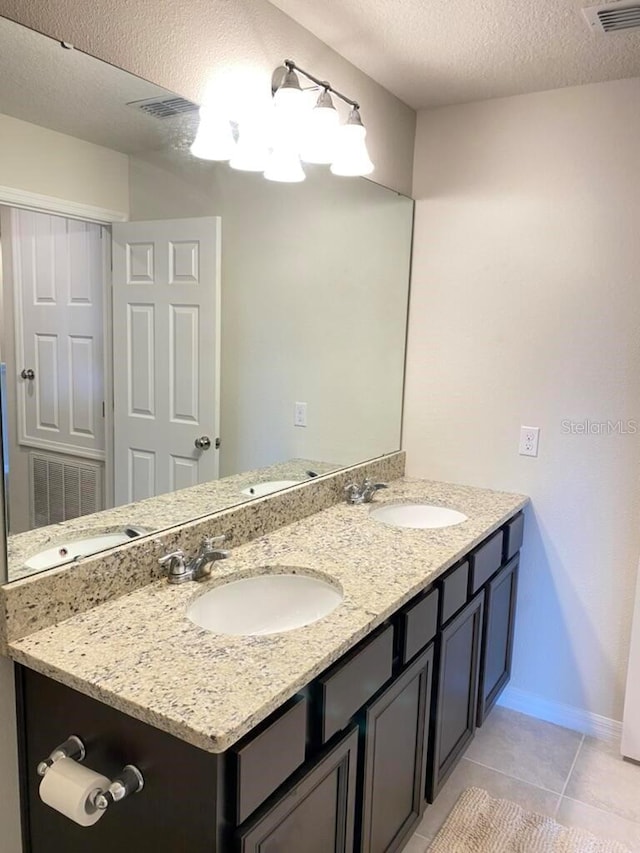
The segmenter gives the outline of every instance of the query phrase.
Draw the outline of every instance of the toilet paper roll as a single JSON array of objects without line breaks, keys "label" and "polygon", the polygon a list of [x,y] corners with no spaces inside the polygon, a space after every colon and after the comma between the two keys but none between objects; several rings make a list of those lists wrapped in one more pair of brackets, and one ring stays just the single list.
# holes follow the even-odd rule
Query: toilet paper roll
[{"label": "toilet paper roll", "polygon": [[43,802],[60,813],[82,826],[90,826],[96,823],[104,813],[93,805],[92,796],[97,789],[106,790],[111,783],[109,779],[79,764],[72,759],[66,757],[56,760],[40,782],[39,793]]}]

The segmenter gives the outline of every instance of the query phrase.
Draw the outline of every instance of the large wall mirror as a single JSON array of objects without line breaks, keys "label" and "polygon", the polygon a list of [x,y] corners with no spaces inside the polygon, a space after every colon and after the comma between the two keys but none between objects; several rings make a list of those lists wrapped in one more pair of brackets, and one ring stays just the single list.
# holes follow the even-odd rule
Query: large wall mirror
[{"label": "large wall mirror", "polygon": [[196,160],[188,150],[197,125],[197,110],[174,94],[5,19],[0,19],[0,247],[2,251],[0,353],[8,580],[12,580],[185,521],[399,448],[413,201],[365,179],[335,177],[324,167],[309,168],[303,184],[270,183],[259,174],[234,171],[226,164]]}]

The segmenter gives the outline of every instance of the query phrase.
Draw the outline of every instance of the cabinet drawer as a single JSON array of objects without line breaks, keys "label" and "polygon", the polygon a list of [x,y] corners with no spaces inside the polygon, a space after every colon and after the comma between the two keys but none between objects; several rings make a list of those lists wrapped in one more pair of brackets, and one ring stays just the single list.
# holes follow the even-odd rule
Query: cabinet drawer
[{"label": "cabinet drawer", "polygon": [[465,561],[447,576],[442,582],[442,624],[446,623],[455,613],[463,607],[467,599],[469,568],[469,564]]},{"label": "cabinet drawer", "polygon": [[494,534],[469,557],[471,580],[471,595],[483,586],[500,567],[502,563],[503,545],[503,531],[500,530]]},{"label": "cabinet drawer", "polygon": [[524,515],[520,513],[508,522],[504,530],[504,560],[505,562],[512,558],[518,552],[521,547],[523,542],[524,524]]},{"label": "cabinet drawer", "polygon": [[407,663],[433,639],[437,630],[437,619],[439,595],[439,590],[435,587],[402,612],[400,618],[400,652],[402,663]]},{"label": "cabinet drawer", "polygon": [[320,707],[321,721],[321,737],[323,744],[344,727],[354,715],[386,682],[392,676],[393,646],[393,627],[389,626],[318,679],[321,693]]},{"label": "cabinet drawer", "polygon": [[241,742],[231,749],[232,761],[235,765],[236,795],[236,822],[241,823],[297,769],[305,759],[307,706],[306,697],[300,696],[295,698],[290,706],[256,736],[252,736],[245,742]]}]

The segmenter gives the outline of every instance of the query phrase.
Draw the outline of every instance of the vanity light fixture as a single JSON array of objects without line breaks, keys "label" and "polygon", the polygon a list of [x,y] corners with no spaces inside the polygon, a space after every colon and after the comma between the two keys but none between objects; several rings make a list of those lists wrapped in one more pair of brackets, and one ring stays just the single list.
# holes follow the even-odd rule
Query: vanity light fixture
[{"label": "vanity light fixture", "polygon": [[[374,166],[367,151],[365,139],[366,132],[360,116],[360,105],[337,90],[327,81],[323,81],[298,66],[291,60],[285,60],[283,65],[275,69],[272,79],[272,90],[276,112],[285,103],[290,124],[289,131],[292,137],[299,136],[299,151],[301,159],[310,163],[330,164],[332,173],[343,176],[362,176],[372,173]],[[310,114],[306,114],[301,107],[304,97],[298,75],[308,78],[321,92]],[[350,105],[350,114],[345,125],[339,126],[339,117],[330,94]],[[301,127],[293,127],[293,119],[297,117],[296,113],[300,114]],[[286,127],[279,127],[280,134],[286,132]]]},{"label": "vanity light fixture", "polygon": [[[190,149],[194,156],[205,160],[228,161],[232,168],[244,171],[262,172],[268,180],[293,183],[303,181],[305,177],[301,162],[329,165],[333,174],[344,176],[362,176],[370,174],[374,168],[366,147],[366,131],[361,118],[359,104],[338,91],[327,81],[323,81],[298,66],[291,60],[286,60],[272,74],[273,108],[269,122],[265,121],[264,115],[246,116],[233,126],[223,111],[210,104],[200,107],[198,131]],[[300,84],[299,75],[309,79],[320,92],[314,107],[308,99]],[[348,104],[350,111],[346,123],[342,125],[331,95]]]}]

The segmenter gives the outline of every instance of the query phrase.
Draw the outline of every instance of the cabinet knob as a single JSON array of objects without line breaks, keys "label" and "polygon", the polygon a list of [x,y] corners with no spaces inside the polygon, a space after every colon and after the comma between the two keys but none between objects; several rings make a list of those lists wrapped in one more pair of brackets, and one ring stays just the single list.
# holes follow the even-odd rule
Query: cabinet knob
[{"label": "cabinet knob", "polygon": [[21,378],[25,379],[26,380],[33,380],[35,377],[35,371],[32,369],[23,369],[20,374]]}]

